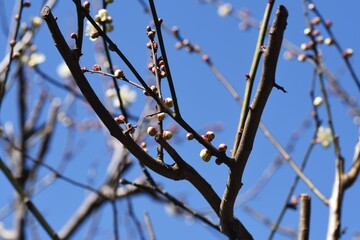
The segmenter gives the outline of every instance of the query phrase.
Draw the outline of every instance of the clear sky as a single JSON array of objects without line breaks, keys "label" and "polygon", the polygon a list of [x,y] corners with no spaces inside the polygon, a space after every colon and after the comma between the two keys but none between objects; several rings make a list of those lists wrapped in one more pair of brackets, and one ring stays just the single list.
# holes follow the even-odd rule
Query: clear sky
[{"label": "clear sky", "polygon": [[[245,84],[245,74],[249,72],[258,32],[256,28],[241,31],[238,20],[233,16],[219,17],[217,5],[201,4],[195,0],[173,1],[155,0],[159,15],[167,26],[178,26],[183,37],[200,46],[203,51],[208,54],[218,69],[242,97]],[[214,144],[225,143],[232,146],[241,108],[198,55],[175,49],[176,39],[164,33],[168,56],[181,110],[185,119],[196,129],[203,131],[209,126],[222,126],[221,131],[217,129]],[[262,118],[264,123],[279,142],[284,146],[297,130],[300,135],[291,155],[295,162],[299,165],[312,138],[315,121],[311,120],[312,102],[309,94],[314,67],[309,62],[300,62],[295,58],[289,61],[283,57],[287,49],[283,47],[277,68],[276,83],[286,88],[287,94],[273,89]],[[67,141],[73,148],[75,156],[68,164],[63,174],[76,180],[97,187],[104,179],[111,154],[103,137],[104,131],[100,129],[75,132],[59,123],[55,130],[58,137],[53,139],[47,163],[55,167],[60,163]],[[151,79],[148,71],[149,53],[147,47],[146,26],[150,24],[152,18],[145,13],[138,1],[113,1],[108,10],[114,21],[114,31],[108,35],[132,62],[144,79]],[[236,207],[236,215],[253,235],[255,239],[266,239],[270,232],[270,228],[244,211],[245,204],[273,221],[277,218],[295,174],[285,162],[274,174],[259,194],[250,201]],[[171,217],[167,207],[141,195],[132,199],[135,213],[142,223],[144,211],[149,213],[157,239],[225,239],[222,235],[190,217]],[[343,49],[351,48],[355,51],[351,61],[358,75],[360,30],[359,2],[354,0],[340,2],[336,1],[315,1],[316,5],[325,19],[331,19],[333,23],[332,30]],[[57,231],[65,224],[89,192],[59,180],[37,194],[33,199],[50,223]],[[225,165],[217,166],[213,159],[208,163],[203,162],[198,155],[202,147],[196,143],[181,141],[186,133],[181,129],[178,136],[172,142],[180,154],[208,180],[217,193],[221,196],[225,187],[228,170]],[[342,103],[327,83],[335,129],[340,138],[341,152],[346,162],[345,169],[350,168],[359,128],[354,122],[348,106]],[[239,203],[278,156],[278,152],[259,130],[243,179],[244,185],[238,198]],[[310,157],[305,173],[326,196],[330,197],[334,173],[335,157],[332,144],[327,150],[317,143]],[[285,35],[286,42],[298,48],[309,39],[303,34],[306,27],[301,1],[276,1],[272,17],[280,3],[290,11]],[[183,199],[198,212],[209,212],[209,216],[216,222],[216,217],[197,191],[186,182],[174,182],[152,173],[153,177],[170,193]],[[322,45],[320,49],[323,54],[325,63],[353,99],[358,102],[359,92],[335,47]],[[62,82],[55,69],[62,61],[53,43],[47,27],[43,24],[34,40],[39,52],[46,54],[46,61],[38,67]],[[351,239],[360,229],[358,222],[359,206],[359,180],[345,195],[343,214],[343,227],[347,228],[343,239]],[[308,193],[312,196],[311,239],[324,239],[326,235],[328,210],[326,206],[316,198],[305,184],[300,183],[294,194]],[[71,43],[70,34],[76,31],[76,12],[72,1],[59,1],[53,12],[67,40]],[[134,225],[128,217],[128,202],[118,201],[119,223],[127,227],[120,227],[120,239],[139,239]],[[247,9],[254,20],[262,19],[266,1],[229,1],[235,11]],[[92,239],[104,239],[111,236],[112,230],[111,208],[108,203],[103,209],[97,231]],[[17,127],[14,99],[16,89],[15,85],[4,100],[0,118],[1,125],[9,121],[15,121],[15,132]],[[0,185],[3,191],[0,195],[0,220],[7,227],[11,226],[12,216],[3,217],[6,204],[11,200],[11,190],[5,177],[0,173]],[[82,66],[91,67],[100,57],[93,52],[97,43],[85,38],[84,43],[84,55],[81,61]],[[88,107],[79,102],[66,111],[77,120],[97,119]],[[103,91],[112,80],[96,75],[89,75],[88,79],[100,97],[104,99]],[[282,223],[283,226],[297,231],[299,211],[288,210]],[[132,87],[137,93],[137,101],[129,107],[130,114],[141,115],[146,97],[138,90]],[[27,72],[33,79],[30,89],[35,89],[30,98],[35,100],[38,93],[37,81],[42,79],[29,68]],[[33,1],[32,7],[24,12],[24,22],[39,12],[39,1]],[[142,173],[136,163],[124,178],[133,182]],[[88,220],[73,239],[84,239],[92,223]],[[58,96],[66,102],[67,93],[46,83],[53,96]],[[135,81],[123,62],[114,55],[113,60],[115,65],[123,69],[128,78]],[[1,1],[7,20],[12,13],[12,2]],[[323,106],[319,111],[320,118],[327,127],[325,110]],[[0,35],[0,42],[6,43],[6,37],[3,30]],[[155,145],[149,139],[148,147],[153,154]],[[99,8],[98,4],[92,4],[93,17]],[[7,48],[2,44],[0,51],[1,60]],[[316,97],[321,95],[318,83],[314,93]],[[42,239],[46,239],[44,231],[37,226]],[[277,233],[274,239],[290,239]],[[304,129],[300,128],[306,120],[311,124]],[[319,28],[322,35],[327,38],[324,28]],[[43,170],[40,176],[45,176],[50,172]],[[1,151],[1,157],[5,159],[5,152]],[[166,120],[165,127],[173,122]],[[4,18],[0,18],[2,26]]]}]

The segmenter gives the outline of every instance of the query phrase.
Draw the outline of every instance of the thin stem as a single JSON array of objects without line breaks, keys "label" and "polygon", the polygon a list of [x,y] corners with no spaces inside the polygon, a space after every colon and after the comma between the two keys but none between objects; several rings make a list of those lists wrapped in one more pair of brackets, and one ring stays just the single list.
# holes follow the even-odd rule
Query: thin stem
[{"label": "thin stem", "polygon": [[[125,119],[125,122],[128,122],[128,116],[126,108],[124,106],[122,98],[120,92],[120,88],[118,84],[117,79],[113,76],[112,76],[112,80],[116,93],[116,95],[119,101],[119,109],[120,111],[123,115]],[[114,74],[114,70],[112,61],[109,49],[108,50],[107,42],[105,38],[102,38],[103,48],[105,53],[106,59],[109,65],[108,64],[108,69],[112,75],[113,74]],[[106,28],[107,23],[102,23],[102,24],[103,29],[107,29]],[[106,9],[107,4],[105,3],[107,2],[103,1],[103,8]]]},{"label": "thin stem", "polygon": [[10,182],[12,184],[16,191],[19,195],[23,203],[26,205],[30,212],[32,212],[34,216],[38,221],[40,225],[41,225],[51,238],[52,239],[56,240],[60,240],[60,239],[57,234],[48,223],[46,220],[37,208],[32,202],[16,179],[13,176],[10,170],[4,163],[2,159],[0,157],[0,168]]},{"label": "thin stem", "polygon": [[13,59],[14,50],[16,42],[18,36],[21,23],[22,14],[24,7],[24,0],[19,0],[18,2],[19,6],[18,13],[17,11],[17,16],[15,19],[16,23],[13,29],[14,29],[14,34],[10,41],[11,42],[10,47],[10,51],[8,56],[9,58],[8,63],[6,67],[4,72],[0,74],[0,109],[1,111],[1,107],[4,96],[5,95],[6,87],[7,80],[9,76],[11,65],[12,62],[14,58]]},{"label": "thin stem", "polygon": [[[331,29],[331,25],[330,27],[326,22],[326,21],[322,16],[320,12],[316,6],[313,10],[314,12],[320,19],[321,24],[325,27],[325,29],[329,36],[333,41],[333,45],[335,46],[339,53],[342,57],[345,63],[346,67],[347,67],[354,82],[359,91],[360,91],[360,81],[357,75],[356,74],[354,69],[348,58],[343,55],[344,51],[342,47],[341,47],[339,43],[336,39],[334,34]],[[308,0],[310,3],[312,3],[312,1]]]},{"label": "thin stem", "polygon": [[283,157],[289,164],[290,166],[295,172],[313,192],[324,204],[328,206],[329,205],[329,201],[316,187],[312,182],[312,181],[305,176],[300,168],[299,169],[293,160],[287,152],[283,148],[275,138],[270,139],[270,140],[272,143],[278,150]]},{"label": "thin stem", "polygon": [[152,226],[150,218],[148,212],[145,212],[144,215],[145,222],[149,233],[150,237],[151,240],[156,240],[156,238],[154,233],[153,226]]},{"label": "thin stem", "polygon": [[128,212],[130,217],[133,221],[138,233],[141,240],[145,240],[146,239],[143,232],[140,221],[137,218],[133,210],[133,206],[132,201],[130,198],[126,198],[127,202]]},{"label": "thin stem", "polygon": [[[294,194],[294,192],[299,181],[301,179],[299,175],[296,175],[294,180],[290,188],[286,198],[284,202],[283,206],[275,222],[272,226],[270,234],[268,238],[269,240],[273,239],[274,236],[279,227],[282,220],[288,207],[288,203],[289,203],[291,198]],[[314,146],[314,143],[310,143],[310,145],[308,147],[300,167],[300,168],[303,172],[305,168],[311,153]],[[316,136],[316,130],[314,134],[313,136]]]},{"label": "thin stem", "polygon": [[165,48],[165,44],[163,40],[161,28],[161,22],[159,22],[159,20],[153,0],[149,0],[150,7],[152,15],[153,15],[153,19],[156,29],[160,48],[162,56],[164,63],[166,74],[171,94],[174,104],[174,110],[176,114],[180,115],[180,111],[177,100],[176,93],[172,78],[169,64]]}]

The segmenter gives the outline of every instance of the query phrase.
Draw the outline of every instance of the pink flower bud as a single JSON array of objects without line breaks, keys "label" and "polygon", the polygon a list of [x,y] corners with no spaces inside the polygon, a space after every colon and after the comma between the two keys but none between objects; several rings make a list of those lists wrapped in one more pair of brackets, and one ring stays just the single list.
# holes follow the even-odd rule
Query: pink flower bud
[{"label": "pink flower bud", "polygon": [[125,121],[125,116],[124,115],[120,115],[114,118],[114,120],[119,124],[126,122]]},{"label": "pink flower bud", "polygon": [[226,152],[227,148],[227,145],[223,143],[221,143],[220,145],[219,143],[218,150],[222,152]]},{"label": "pink flower bud", "polygon": [[210,142],[215,138],[215,133],[212,131],[207,131],[207,133],[205,135],[205,139]]},{"label": "pink flower bud", "polygon": [[325,25],[328,29],[329,28],[332,26],[332,21],[331,20],[327,20],[325,23]]},{"label": "pink flower bud", "polygon": [[101,71],[101,68],[99,64],[94,64],[92,68],[94,71]]},{"label": "pink flower bud", "polygon": [[155,136],[157,132],[157,131],[155,127],[148,127],[147,132],[150,136]]}]

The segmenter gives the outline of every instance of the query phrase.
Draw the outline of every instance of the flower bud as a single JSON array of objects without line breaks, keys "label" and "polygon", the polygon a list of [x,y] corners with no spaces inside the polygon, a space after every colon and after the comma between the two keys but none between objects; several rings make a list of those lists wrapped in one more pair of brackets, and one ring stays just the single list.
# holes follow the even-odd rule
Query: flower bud
[{"label": "flower bud", "polygon": [[343,53],[343,57],[346,58],[348,58],[352,56],[353,54],[353,49],[349,48],[347,48]]},{"label": "flower bud", "polygon": [[164,101],[165,105],[170,108],[173,107],[173,102],[172,98],[165,98]]},{"label": "flower bud", "polygon": [[157,132],[157,131],[155,127],[148,127],[147,132],[150,136],[155,136]]},{"label": "flower bud", "polygon": [[205,135],[205,139],[209,142],[211,142],[215,137],[215,133],[212,131],[207,131],[207,133]]},{"label": "flower bud", "polygon": [[318,96],[319,97],[315,97],[313,101],[313,105],[317,107],[321,105],[323,101],[322,97]]},{"label": "flower bud", "polygon": [[96,64],[94,64],[92,68],[94,71],[101,71],[101,69],[100,65]]},{"label": "flower bud", "polygon": [[120,79],[125,78],[124,72],[120,69],[116,69],[118,70],[115,70],[114,74],[116,78]]},{"label": "flower bud", "polygon": [[220,145],[219,143],[218,150],[221,152],[226,152],[227,148],[227,145],[223,143],[221,143]]},{"label": "flower bud", "polygon": [[120,115],[114,118],[114,119],[118,124],[123,123],[125,123],[125,116],[124,115]]},{"label": "flower bud", "polygon": [[206,162],[207,162],[211,159],[211,155],[209,150],[205,148],[201,150],[200,153],[200,157]]},{"label": "flower bud", "polygon": [[160,121],[164,120],[165,116],[165,113],[162,112],[162,113],[157,114],[158,120]]},{"label": "flower bud", "polygon": [[194,137],[193,133],[187,133],[186,138],[189,140],[193,140],[194,138]]},{"label": "flower bud", "polygon": [[162,133],[164,139],[166,140],[170,140],[172,138],[172,134],[171,131],[164,131],[163,134]]}]

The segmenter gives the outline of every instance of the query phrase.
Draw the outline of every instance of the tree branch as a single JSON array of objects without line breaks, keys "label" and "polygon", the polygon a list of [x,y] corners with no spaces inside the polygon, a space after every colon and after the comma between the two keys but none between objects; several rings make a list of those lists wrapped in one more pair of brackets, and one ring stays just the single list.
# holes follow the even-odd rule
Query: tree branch
[{"label": "tree branch", "polygon": [[54,40],[55,45],[66,63],[74,78],[79,88],[88,102],[100,119],[108,129],[111,135],[117,139],[138,159],[151,169],[161,175],[174,180],[181,180],[183,177],[179,170],[175,168],[154,159],[141,148],[128,133],[124,132],[120,126],[116,123],[111,115],[101,102],[87,80],[82,72],[76,57],[71,49],[70,49],[63,36],[49,7],[45,7],[43,11],[43,17],[46,22]]},{"label": "tree branch", "polygon": [[308,240],[309,238],[310,222],[311,202],[311,198],[309,195],[305,194],[301,194],[300,197],[300,212],[299,223],[298,236],[298,240]]},{"label": "tree branch", "polygon": [[249,156],[251,151],[262,113],[275,81],[275,74],[277,62],[285,29],[288,12],[284,6],[280,6],[277,11],[273,25],[270,31],[270,36],[268,46],[265,52],[262,75],[258,88],[247,117],[243,134],[239,146],[235,154],[235,165],[231,167],[227,183],[220,207],[220,224],[223,231],[236,238],[247,239],[252,239],[251,235],[241,236],[235,224],[233,210],[235,201],[242,184],[242,176]]}]

